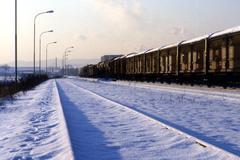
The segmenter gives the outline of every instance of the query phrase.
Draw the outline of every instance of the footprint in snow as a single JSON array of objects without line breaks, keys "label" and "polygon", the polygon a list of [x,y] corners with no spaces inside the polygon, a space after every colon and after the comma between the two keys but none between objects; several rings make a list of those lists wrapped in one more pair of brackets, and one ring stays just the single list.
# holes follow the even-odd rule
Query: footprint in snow
[{"label": "footprint in snow", "polygon": [[24,141],[25,142],[31,142],[36,141],[37,137],[35,136],[27,136]]},{"label": "footprint in snow", "polygon": [[6,137],[1,140],[0,141],[4,141],[9,139],[10,138]]},{"label": "footprint in snow", "polygon": [[20,156],[16,156],[11,160],[33,160],[33,158],[32,157]]},{"label": "footprint in snow", "polygon": [[13,153],[17,152],[21,149],[16,148],[13,149],[8,152]]},{"label": "footprint in snow", "polygon": [[27,146],[27,144],[20,144],[22,145],[18,146],[22,148]]}]

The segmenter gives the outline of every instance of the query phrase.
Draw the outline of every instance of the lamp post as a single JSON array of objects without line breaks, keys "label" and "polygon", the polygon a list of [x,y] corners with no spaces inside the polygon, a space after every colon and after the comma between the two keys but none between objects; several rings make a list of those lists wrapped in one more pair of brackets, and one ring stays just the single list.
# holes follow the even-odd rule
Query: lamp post
[{"label": "lamp post", "polygon": [[55,13],[54,12],[53,10],[49,10],[51,11],[41,12],[36,15],[35,14],[34,21],[34,39],[33,54],[33,67],[34,71],[33,71],[35,75],[35,53],[36,49],[35,51],[36,43],[36,23],[37,17],[43,14],[51,13]]},{"label": "lamp post", "polygon": [[48,62],[48,46],[52,44],[56,44],[57,42],[56,41],[54,42],[47,43],[46,48],[46,75],[47,73],[47,69],[48,65],[47,60]]},{"label": "lamp post", "polygon": [[63,75],[67,74],[66,73],[66,57],[70,54],[66,54],[72,52],[70,50],[66,50],[63,55]]},{"label": "lamp post", "polygon": [[57,72],[58,64],[58,60],[56,56],[55,61],[55,74]]},{"label": "lamp post", "polygon": [[17,78],[18,74],[17,71],[18,73],[17,64],[17,0],[15,0],[15,81],[17,84]]},{"label": "lamp post", "polygon": [[64,58],[65,60],[64,56],[65,56],[63,53],[62,62],[62,74],[64,77]]},{"label": "lamp post", "polygon": [[70,46],[72,47],[67,47],[65,50],[64,55],[64,59],[65,65],[64,63],[65,69],[65,71],[64,69],[66,75],[66,60],[67,54],[65,53],[71,52],[69,50],[74,48],[74,46]]},{"label": "lamp post", "polygon": [[[68,71],[67,58],[70,54],[66,54],[65,61],[66,70],[65,68],[66,72],[65,70],[66,73],[64,74],[68,75]],[[70,52],[70,51],[69,50],[69,52]]]},{"label": "lamp post", "polygon": [[43,35],[47,33],[53,32],[53,30],[49,30],[49,31],[42,32],[40,35],[39,40],[39,74],[41,74],[41,40]]}]

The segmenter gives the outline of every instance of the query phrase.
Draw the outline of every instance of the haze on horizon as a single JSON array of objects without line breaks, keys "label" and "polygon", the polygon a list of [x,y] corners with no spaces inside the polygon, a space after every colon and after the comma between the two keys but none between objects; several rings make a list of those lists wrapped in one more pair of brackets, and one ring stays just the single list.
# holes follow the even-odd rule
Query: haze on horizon
[{"label": "haze on horizon", "polygon": [[[18,60],[32,61],[33,57],[33,20],[35,15],[40,12],[50,10],[54,10],[55,14],[46,14],[38,18],[37,23],[36,56],[36,62],[38,62],[38,37],[41,32],[53,29],[55,33],[50,33],[43,37],[42,59],[45,60],[45,47],[47,42],[58,41],[58,45],[52,45],[49,49],[49,59],[57,58],[61,59],[65,48],[69,46],[75,46],[70,56],[70,59],[96,59],[105,54],[117,53],[115,54],[126,54],[132,52],[137,52],[141,50],[153,48],[187,39],[193,38],[208,33],[240,25],[239,17],[240,13],[239,7],[240,5],[240,0],[190,0],[115,0],[50,0],[43,0],[39,1],[33,0],[26,0],[22,1],[18,1]],[[0,0],[0,18],[1,22],[0,33],[0,65],[14,61],[14,0]]]}]

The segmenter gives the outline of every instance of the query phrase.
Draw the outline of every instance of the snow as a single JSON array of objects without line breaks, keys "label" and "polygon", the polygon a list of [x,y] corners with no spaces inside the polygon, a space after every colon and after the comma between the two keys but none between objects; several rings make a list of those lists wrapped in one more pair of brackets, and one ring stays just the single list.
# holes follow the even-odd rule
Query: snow
[{"label": "snow", "polygon": [[137,53],[131,53],[127,55],[126,58],[134,57],[136,54]]},{"label": "snow", "polygon": [[204,91],[200,90],[158,86],[146,86],[128,82],[124,84],[116,82],[106,82],[102,83],[101,81],[93,82],[72,79],[72,81],[82,87],[104,96],[112,100],[140,111],[152,116],[153,117],[168,124],[173,127],[218,147],[228,151],[239,156],[240,154],[240,133],[239,135],[240,129],[240,97],[239,92],[233,93],[230,91],[214,91],[208,90]]},{"label": "snow", "polygon": [[155,48],[147,51],[146,53],[150,53],[153,52],[158,51],[163,47],[157,47],[159,48]]},{"label": "snow", "polygon": [[161,48],[161,50],[168,49],[170,48],[177,47],[179,43],[175,43],[173,44],[167,45]]},{"label": "snow", "polygon": [[151,50],[151,49],[143,51],[136,53],[132,53],[127,55],[126,58],[130,58],[133,57],[144,54]]},{"label": "snow", "polygon": [[236,32],[240,32],[240,26],[236,26],[238,27],[235,27],[221,31],[214,33],[209,37],[212,38],[227,34],[236,33]]},{"label": "snow", "polygon": [[165,127],[141,114],[133,111],[121,105],[91,92],[83,88],[94,88],[98,91],[98,83],[84,82],[69,80],[58,80],[57,84],[62,102],[63,108],[65,114],[75,157],[87,160],[98,159],[112,159],[116,160],[121,159],[133,160],[174,159],[230,159],[229,157],[217,151],[202,147],[194,142],[167,129]]},{"label": "snow", "polygon": [[198,42],[205,39],[209,37],[209,35],[205,35],[195,38],[189,40],[183,41],[180,43],[176,43],[164,46],[158,47],[153,49],[147,50],[149,51],[142,52],[138,54],[137,54],[134,56],[141,54],[154,52],[160,50],[167,49],[171,48],[176,47],[180,44],[190,44],[196,42]]},{"label": "snow", "polygon": [[[202,89],[150,84],[117,81],[113,82],[100,81],[96,79],[85,79],[70,77],[64,79],[50,80],[25,93],[19,93],[15,95],[13,100],[6,99],[1,101],[0,108],[0,159],[55,159],[59,160],[64,159],[105,160],[109,159],[120,160],[187,159],[205,159],[209,160],[222,159],[238,159],[240,147],[239,141],[240,105],[240,96],[239,91]],[[206,148],[198,143],[207,144]],[[203,141],[196,141],[198,139]]]},{"label": "snow", "polygon": [[5,100],[0,107],[0,151],[1,159],[69,159],[73,159],[71,146],[69,140],[65,122],[61,109],[61,105],[59,99],[58,93],[56,89],[56,85],[54,80],[51,80],[26,93],[20,93],[16,96],[14,100],[10,101]]},{"label": "snow", "polygon": [[116,60],[121,59],[126,57],[126,55],[122,55],[124,56],[117,57],[113,60]]},{"label": "snow", "polygon": [[208,33],[207,35],[205,35],[195,38],[188,40],[185,41],[181,44],[190,44],[196,42],[198,42],[205,39],[209,37]]},{"label": "snow", "polygon": [[135,56],[141,55],[146,53],[151,50],[153,49],[147,49],[149,50],[142,51],[136,54]]}]

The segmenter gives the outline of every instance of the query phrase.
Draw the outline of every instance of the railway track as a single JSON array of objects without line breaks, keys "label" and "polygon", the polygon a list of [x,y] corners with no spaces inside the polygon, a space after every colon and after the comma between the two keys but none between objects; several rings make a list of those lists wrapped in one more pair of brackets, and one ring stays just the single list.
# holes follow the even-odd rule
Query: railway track
[{"label": "railway track", "polygon": [[207,148],[214,151],[219,152],[225,155],[230,159],[240,159],[238,156],[219,147],[211,144],[200,139],[182,131],[173,127],[174,126],[169,125],[158,119],[157,119],[150,115],[142,111],[135,108],[130,107],[115,101],[102,95],[95,92],[82,87],[77,84],[73,82],[68,81],[67,83],[84,91],[89,94],[97,97],[105,101],[109,102],[113,104],[121,107],[131,112],[133,112],[155,123],[156,123],[166,129],[171,131],[187,140],[194,142],[198,145],[204,148]]}]

